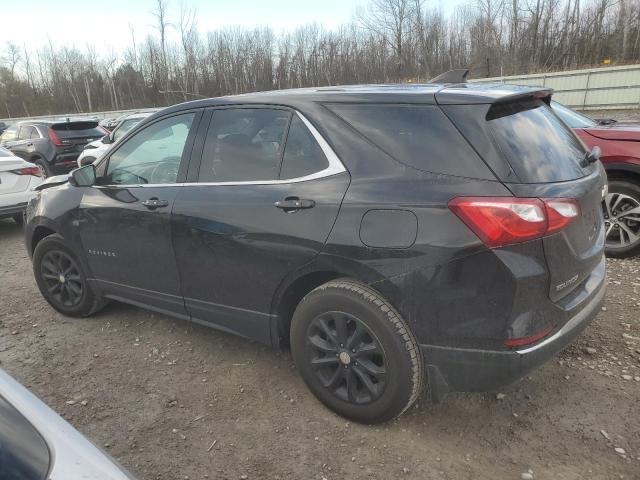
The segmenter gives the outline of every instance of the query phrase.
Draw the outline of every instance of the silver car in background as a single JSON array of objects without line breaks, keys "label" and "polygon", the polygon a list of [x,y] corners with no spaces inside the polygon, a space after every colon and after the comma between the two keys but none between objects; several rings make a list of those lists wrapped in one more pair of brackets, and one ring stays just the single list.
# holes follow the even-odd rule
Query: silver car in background
[{"label": "silver car in background", "polygon": [[113,144],[121,138],[141,121],[157,111],[156,109],[143,112],[137,112],[120,117],[117,121],[117,125],[110,134],[99,140],[94,141],[86,145],[77,160],[78,166],[80,167],[94,162],[100,158],[112,148]]},{"label": "silver car in background", "polygon": [[0,369],[0,480],[135,480],[132,476],[24,387],[5,372]]}]

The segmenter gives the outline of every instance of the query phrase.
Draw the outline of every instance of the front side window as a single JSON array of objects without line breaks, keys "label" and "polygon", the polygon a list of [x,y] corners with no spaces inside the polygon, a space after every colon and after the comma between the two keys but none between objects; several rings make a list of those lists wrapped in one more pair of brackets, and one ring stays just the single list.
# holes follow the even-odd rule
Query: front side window
[{"label": "front side window", "polygon": [[6,142],[15,140],[17,135],[17,130],[18,130],[17,126],[11,126],[4,131],[0,137],[1,142]]},{"label": "front side window", "polygon": [[106,184],[126,185],[139,184],[167,184],[176,182],[183,152],[191,126],[195,117],[195,113],[188,113],[170,117],[155,123],[140,131],[130,138],[109,157],[106,174],[101,183]]},{"label": "front side window", "polygon": [[297,114],[292,120],[286,143],[280,177],[282,179],[290,179],[304,177],[326,169],[329,165],[328,160],[312,134],[304,124],[304,123]]},{"label": "front side window", "polygon": [[207,134],[198,178],[199,182],[231,182],[276,180],[278,176],[283,143],[291,112],[285,110],[262,108],[236,108],[215,111]]},{"label": "front side window", "polygon": [[113,141],[117,141],[121,138],[130,130],[142,120],[141,118],[136,118],[132,119],[127,119],[123,121],[113,133]]}]

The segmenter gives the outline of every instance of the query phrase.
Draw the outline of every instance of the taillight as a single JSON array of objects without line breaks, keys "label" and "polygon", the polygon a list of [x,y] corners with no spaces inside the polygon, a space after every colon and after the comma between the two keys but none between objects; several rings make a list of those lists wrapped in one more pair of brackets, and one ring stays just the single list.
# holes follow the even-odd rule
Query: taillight
[{"label": "taillight", "polygon": [[570,223],[579,216],[580,211],[578,203],[572,199],[558,199],[551,198],[547,199],[543,199],[547,211],[548,225],[546,235],[550,235],[559,231],[566,227]]},{"label": "taillight", "polygon": [[576,200],[555,198],[549,199],[504,197],[457,197],[449,202],[449,208],[490,248],[525,242],[555,233],[565,227],[579,215],[579,208]]},{"label": "taillight", "polygon": [[42,172],[40,168],[40,167],[35,166],[37,167],[28,167],[20,169],[14,170],[12,170],[13,173],[19,175],[28,175],[40,177],[42,176]]},{"label": "taillight", "polygon": [[64,145],[55,132],[52,128],[48,128],[48,135],[50,139],[55,146],[64,146]]}]

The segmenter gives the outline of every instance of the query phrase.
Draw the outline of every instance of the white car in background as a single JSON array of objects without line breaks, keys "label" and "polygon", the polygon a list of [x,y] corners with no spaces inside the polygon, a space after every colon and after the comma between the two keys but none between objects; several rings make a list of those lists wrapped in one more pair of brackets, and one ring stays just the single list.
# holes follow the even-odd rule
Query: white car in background
[{"label": "white car in background", "polygon": [[20,226],[23,222],[23,214],[26,208],[28,202],[35,193],[33,189],[43,181],[41,168],[33,163],[28,162],[17,156],[7,149],[0,147],[0,219],[9,218],[13,218]]},{"label": "white car in background", "polygon": [[111,149],[114,143],[116,142],[141,121],[154,113],[156,110],[129,114],[118,119],[117,125],[110,134],[100,139],[87,144],[76,161],[79,167],[95,162]]}]

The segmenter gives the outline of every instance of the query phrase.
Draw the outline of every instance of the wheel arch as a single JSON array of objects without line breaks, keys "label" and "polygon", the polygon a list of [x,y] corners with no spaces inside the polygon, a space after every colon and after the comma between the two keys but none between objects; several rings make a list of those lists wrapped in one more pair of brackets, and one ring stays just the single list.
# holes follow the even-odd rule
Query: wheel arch
[{"label": "wheel arch", "polygon": [[30,243],[29,250],[30,255],[34,255],[33,254],[39,242],[45,238],[51,235],[59,233],[59,232],[50,226],[41,224],[42,225],[38,225],[34,228]]},{"label": "wheel arch", "polygon": [[332,270],[320,269],[322,270],[307,271],[301,274],[280,287],[274,298],[272,306],[272,313],[274,317],[274,323],[271,330],[272,344],[278,348],[289,348],[289,333],[293,314],[297,306],[304,297],[310,292],[319,286],[327,282],[338,278],[347,277],[343,272]]},{"label": "wheel arch", "polygon": [[640,164],[628,162],[606,162],[603,163],[608,179],[625,180],[630,180],[640,185]]}]

